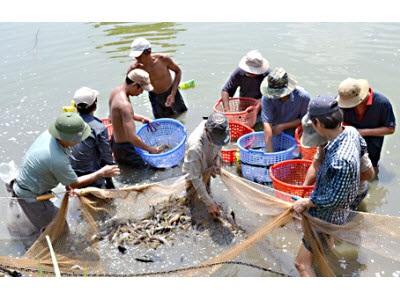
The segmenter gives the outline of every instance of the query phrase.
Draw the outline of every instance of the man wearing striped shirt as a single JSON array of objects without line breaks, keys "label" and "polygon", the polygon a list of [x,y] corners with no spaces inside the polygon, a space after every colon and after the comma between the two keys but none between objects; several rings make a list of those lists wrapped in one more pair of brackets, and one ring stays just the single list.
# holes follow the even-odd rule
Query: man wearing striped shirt
[{"label": "man wearing striped shirt", "polygon": [[[293,208],[297,213],[301,213],[308,209],[309,214],[326,222],[337,224],[343,224],[347,222],[351,211],[351,205],[355,202],[359,188],[360,180],[360,159],[361,155],[366,149],[366,142],[354,127],[342,127],[343,114],[334,98],[328,97],[317,97],[310,102],[308,109],[308,116],[312,122],[312,126],[319,135],[326,138],[329,142],[325,148],[325,157],[318,171],[316,181],[315,189],[309,199],[300,199],[295,203]],[[304,239],[296,259],[296,266],[301,276],[315,276],[312,266],[313,255],[309,246]]]}]

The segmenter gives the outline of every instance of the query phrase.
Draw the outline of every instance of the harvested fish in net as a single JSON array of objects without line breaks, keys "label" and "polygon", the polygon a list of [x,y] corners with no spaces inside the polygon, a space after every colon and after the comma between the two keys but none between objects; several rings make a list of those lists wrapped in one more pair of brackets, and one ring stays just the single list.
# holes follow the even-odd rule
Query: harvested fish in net
[{"label": "harvested fish in net", "polygon": [[[178,198],[172,198],[167,202],[152,206],[152,210],[149,216],[138,221],[126,219],[112,219],[107,221],[102,227],[99,234],[91,238],[95,241],[99,241],[107,237],[110,242],[123,254],[125,254],[129,245],[144,245],[149,248],[157,249],[161,244],[169,246],[173,244],[174,236],[177,231],[187,231],[192,228],[192,219],[187,199],[183,196]],[[234,218],[234,214],[227,214],[215,219],[225,227],[235,233],[242,231],[240,227],[236,225]]]}]

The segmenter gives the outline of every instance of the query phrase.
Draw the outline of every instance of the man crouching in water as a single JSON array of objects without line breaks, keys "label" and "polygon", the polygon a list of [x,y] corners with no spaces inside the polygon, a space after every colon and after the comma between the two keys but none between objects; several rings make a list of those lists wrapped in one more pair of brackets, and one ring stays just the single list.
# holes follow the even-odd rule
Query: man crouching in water
[{"label": "man crouching in water", "polygon": [[[163,54],[152,54],[150,42],[143,38],[137,38],[132,43],[131,48],[130,57],[136,61],[129,68],[128,73],[134,69],[142,69],[148,72],[155,90],[149,91],[149,97],[152,107],[154,118],[166,118],[175,117],[187,111],[187,108],[179,91],[178,88],[181,78],[181,70],[177,64],[168,56]],[[175,73],[175,77],[173,80],[171,75],[170,70]]]},{"label": "man crouching in water", "polygon": [[129,97],[140,95],[145,90],[150,92],[153,88],[150,82],[148,73],[143,70],[137,69],[130,72],[127,76],[124,83],[113,90],[110,96],[109,103],[110,118],[113,125],[112,149],[115,159],[118,164],[124,164],[133,167],[143,167],[145,164],[135,149],[137,147],[154,154],[160,153],[162,151],[161,147],[153,147],[146,144],[137,135],[134,121],[138,121],[144,123],[149,122],[150,120],[142,116],[135,114]]},{"label": "man crouching in water", "polygon": [[193,131],[188,140],[188,149],[186,153],[182,171],[186,174],[187,186],[187,196],[190,201],[200,200],[207,208],[209,214],[214,218],[219,217],[221,213],[220,208],[212,198],[210,194],[210,176],[214,177],[221,172],[221,158],[220,154],[222,146],[227,144],[230,138],[228,122],[225,116],[220,113],[214,113],[209,116],[208,121],[204,121]]}]

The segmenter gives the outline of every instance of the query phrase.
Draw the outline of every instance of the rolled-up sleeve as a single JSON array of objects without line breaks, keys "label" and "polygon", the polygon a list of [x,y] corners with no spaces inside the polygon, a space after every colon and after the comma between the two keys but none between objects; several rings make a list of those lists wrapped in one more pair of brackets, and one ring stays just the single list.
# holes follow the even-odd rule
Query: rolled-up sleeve
[{"label": "rolled-up sleeve", "polygon": [[237,89],[240,85],[240,75],[238,70],[235,70],[230,76],[224,86],[223,85],[222,91],[224,91],[228,93],[230,97],[233,97]]}]

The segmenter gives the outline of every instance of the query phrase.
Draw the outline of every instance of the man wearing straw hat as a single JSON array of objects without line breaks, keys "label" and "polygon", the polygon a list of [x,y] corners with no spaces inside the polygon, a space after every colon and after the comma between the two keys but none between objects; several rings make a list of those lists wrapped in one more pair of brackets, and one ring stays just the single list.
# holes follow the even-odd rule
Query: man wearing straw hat
[{"label": "man wearing straw hat", "polygon": [[263,81],[261,85],[261,91],[263,95],[262,102],[262,111],[261,115],[264,126],[264,133],[266,148],[266,152],[273,152],[272,139],[272,135],[278,135],[283,132],[292,136],[294,136],[294,132],[297,126],[301,123],[301,119],[306,113],[310,98],[309,93],[299,86],[292,76],[286,72],[283,68],[279,67],[272,70],[272,71]]},{"label": "man wearing straw hat", "polygon": [[198,200],[205,205],[209,214],[214,217],[220,216],[220,209],[210,194],[210,177],[214,177],[221,172],[221,159],[220,154],[222,146],[229,143],[230,138],[228,122],[225,116],[221,113],[212,113],[206,121],[201,122],[199,126],[193,131],[188,140],[188,149],[186,153],[182,169],[183,173],[186,175],[187,185],[187,196],[190,201],[194,201]]},{"label": "man wearing straw hat", "polygon": [[233,97],[237,89],[240,88],[239,97],[247,97],[256,99],[260,99],[262,96],[260,90],[261,81],[269,74],[269,63],[258,50],[251,50],[241,59],[238,66],[230,76],[222,89],[221,96],[223,102],[224,110],[229,112],[229,98]]},{"label": "man wearing straw hat", "polygon": [[89,137],[91,131],[89,125],[76,113],[68,112],[64,112],[50,125],[49,129],[41,134],[33,143],[25,155],[23,162],[16,179],[12,181],[9,187],[14,199],[10,202],[7,217],[7,226],[11,235],[22,239],[26,246],[30,245],[38,236],[43,228],[47,226],[54,218],[58,210],[51,201],[38,201],[37,197],[44,194],[47,194],[60,183],[68,188],[79,188],[90,184],[102,178],[115,176],[119,174],[119,168],[114,165],[107,165],[93,173],[78,177],[71,166],[69,159],[70,148]]},{"label": "man wearing straw hat", "polygon": [[[297,200],[293,207],[294,211],[300,214],[307,210],[310,215],[329,223],[340,225],[346,223],[350,214],[352,205],[356,200],[358,194],[360,183],[360,158],[365,151],[366,147],[366,143],[354,127],[342,127],[343,114],[338,105],[338,103],[333,97],[319,96],[310,101],[307,113],[307,117],[311,120],[314,130],[322,137],[326,139],[328,143],[324,150],[324,158],[317,172],[315,188],[310,197]],[[303,243],[300,247],[296,260],[296,266],[301,276],[314,276],[315,273],[312,266],[313,256],[310,246],[303,238]]]},{"label": "man wearing straw hat", "polygon": [[358,79],[348,78],[341,82],[338,88],[338,95],[337,100],[344,113],[344,123],[350,125],[358,129],[359,133],[363,136],[367,143],[369,155],[376,172],[378,175],[378,163],[380,159],[384,138],[385,135],[393,134],[395,130],[395,118],[392,106],[388,98],[371,88],[367,80],[363,79]]}]

